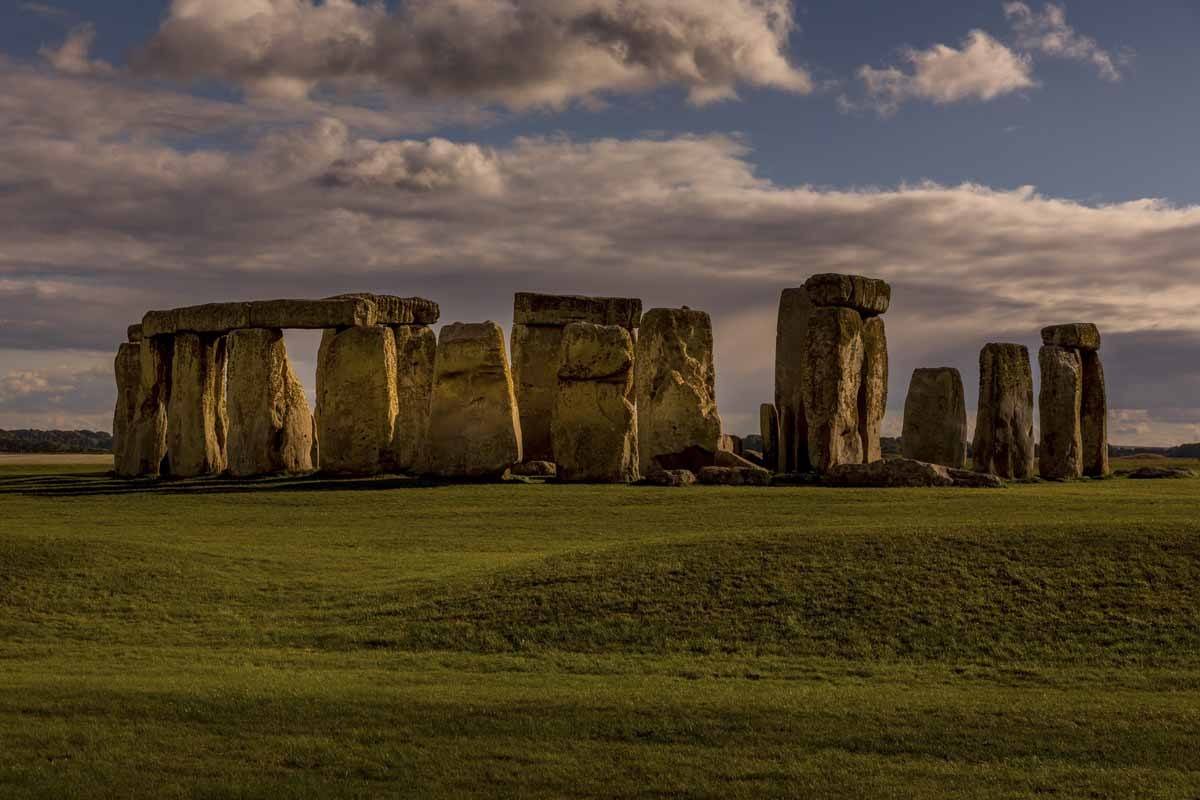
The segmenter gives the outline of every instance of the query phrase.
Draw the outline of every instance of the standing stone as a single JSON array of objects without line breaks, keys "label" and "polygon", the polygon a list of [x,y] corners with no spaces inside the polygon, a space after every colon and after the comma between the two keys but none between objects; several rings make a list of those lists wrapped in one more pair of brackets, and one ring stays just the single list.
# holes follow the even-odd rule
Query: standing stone
[{"label": "standing stone", "polygon": [[113,449],[115,474],[120,477],[136,477],[139,473],[138,461],[135,445],[135,428],[138,412],[140,392],[141,343],[122,343],[119,348],[114,365],[117,394],[113,423]]},{"label": "standing stone", "polygon": [[168,405],[167,454],[168,471],[174,477],[186,478],[223,473],[226,467],[226,409],[224,401],[226,374],[226,355],[223,337],[186,333],[174,336],[170,397]]},{"label": "standing stone", "polygon": [[[116,474],[123,478],[146,477],[158,477],[163,471],[167,445],[167,407],[169,399],[173,336],[146,338],[139,344],[132,345],[136,350],[121,349],[118,360],[119,381],[129,381],[136,372],[137,378],[132,409],[126,411],[130,416],[124,432],[119,438],[118,460],[114,461]],[[136,354],[137,368],[131,362]],[[124,400],[130,400],[128,392]]]},{"label": "standing stone", "polygon": [[656,465],[656,459],[669,461],[687,451],[695,452],[696,458],[688,458],[693,471],[713,464],[722,430],[716,399],[712,325],[708,313],[685,308],[679,309],[652,309],[644,315],[636,349],[635,383],[637,394],[639,447],[641,474],[649,474],[657,465],[670,470],[674,465],[661,462]]},{"label": "standing stone", "polygon": [[805,377],[804,400],[808,429],[809,460],[815,469],[823,474],[836,465],[863,463],[863,440],[859,425],[859,394],[862,381],[864,360],[863,319],[856,310],[840,307],[818,307],[811,315],[808,336],[808,366]]},{"label": "standing stone", "polygon": [[398,410],[398,392],[396,338],[391,328],[381,326],[325,330],[320,347],[316,380],[318,437],[321,449],[321,468],[324,473],[355,475],[377,474],[390,469]]},{"label": "standing stone", "polygon": [[312,470],[312,431],[311,414],[302,386],[291,370],[281,329],[248,329],[234,331],[227,336],[227,380],[226,401],[228,412],[227,452],[229,472],[233,477],[247,477],[285,473],[304,473]]},{"label": "standing stone", "polygon": [[967,422],[963,381],[959,370],[945,367],[916,369],[913,374],[905,404],[902,438],[903,454],[905,458],[957,469],[963,468],[966,455]]},{"label": "standing stone", "polygon": [[1027,480],[1035,477],[1035,451],[1033,433],[1033,385],[1028,349],[1023,345],[990,343],[983,348],[980,358],[980,388],[976,428],[973,446],[975,471],[994,474],[1007,479]]},{"label": "standing stone", "polygon": [[490,321],[477,324],[456,323],[443,327],[439,338],[431,406],[427,469],[428,473],[447,478],[499,478],[509,466],[522,460],[520,429],[515,394],[501,326]]},{"label": "standing stone", "polygon": [[1081,409],[1083,386],[1082,361],[1077,350],[1056,346],[1043,346],[1039,353],[1041,384],[1039,399],[1041,441],[1038,457],[1040,476],[1046,479],[1057,480],[1075,479],[1082,475]]},{"label": "standing stone", "polygon": [[559,361],[558,386],[552,418],[552,442],[557,463],[557,477],[564,481],[627,483],[639,480],[637,419],[633,380],[634,346],[631,334],[620,326],[601,326],[588,323],[573,323],[565,327]]},{"label": "standing stone", "polygon": [[574,322],[585,322],[600,325],[618,325],[631,333],[639,326],[642,310],[640,299],[629,298],[594,297],[524,293],[514,295],[514,321],[511,340],[512,370],[520,416],[524,460],[554,462],[550,424],[558,386],[558,360],[565,327]]},{"label": "standing stone", "polygon": [[807,342],[809,323],[814,307],[805,288],[790,288],[782,291],[777,326],[775,377],[775,407],[779,419],[778,454],[776,460],[767,459],[768,467],[785,473],[804,472],[811,469],[808,450],[808,428],[804,404],[804,387],[808,356]]},{"label": "standing stone", "polygon": [[780,471],[780,427],[779,416],[775,405],[770,403],[760,405],[760,432],[763,443],[763,461],[766,467],[773,471]]},{"label": "standing stone", "polygon": [[397,326],[394,330],[397,367],[397,413],[392,448],[392,458],[396,469],[406,472],[415,472],[422,468],[427,439],[437,348],[437,338],[431,328],[423,326]]},{"label": "standing stone", "polygon": [[862,447],[863,462],[868,464],[882,459],[881,442],[881,430],[886,411],[888,390],[888,352],[885,326],[882,317],[870,317],[864,321],[862,334],[864,355],[859,400],[858,418]]},{"label": "standing stone", "polygon": [[1083,474],[1090,477],[1107,477],[1111,472],[1107,436],[1108,411],[1105,376],[1100,354],[1094,351],[1083,351],[1081,355],[1083,371],[1083,394],[1081,406],[1081,430],[1083,453]]}]

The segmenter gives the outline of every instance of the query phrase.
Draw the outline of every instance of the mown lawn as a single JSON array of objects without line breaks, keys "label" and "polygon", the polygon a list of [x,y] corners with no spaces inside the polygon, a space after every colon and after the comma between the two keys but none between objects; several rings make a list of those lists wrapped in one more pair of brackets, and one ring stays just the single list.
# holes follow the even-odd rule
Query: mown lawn
[{"label": "mown lawn", "polygon": [[403,481],[197,481],[155,487],[112,483],[91,467],[1,465],[0,470],[0,797],[741,797],[1200,798],[1200,480],[1018,485],[999,491],[571,487],[540,485],[427,487]]}]

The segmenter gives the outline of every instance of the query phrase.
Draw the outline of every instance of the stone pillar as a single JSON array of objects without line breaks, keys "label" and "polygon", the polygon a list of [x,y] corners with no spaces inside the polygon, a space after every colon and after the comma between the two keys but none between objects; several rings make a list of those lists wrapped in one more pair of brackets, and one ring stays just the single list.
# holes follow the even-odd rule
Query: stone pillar
[{"label": "stone pillar", "polygon": [[115,365],[118,387],[118,398],[114,421],[114,472],[121,478],[158,477],[162,473],[167,444],[167,407],[169,398],[173,337],[159,336],[121,345]]},{"label": "stone pillar", "polygon": [[117,394],[113,423],[113,441],[114,471],[117,476],[129,478],[140,474],[135,442],[136,438],[135,429],[138,414],[140,391],[141,343],[129,342],[120,345],[114,366]]},{"label": "stone pillar", "polygon": [[782,471],[780,444],[781,440],[779,416],[775,404],[761,404],[760,409],[760,431],[763,442],[763,459],[765,467],[773,471]]},{"label": "stone pillar", "polygon": [[628,483],[639,480],[638,435],[633,376],[634,346],[631,334],[621,326],[600,326],[589,323],[572,323],[565,328],[559,360],[558,383],[551,425],[552,439],[559,480],[602,483]]},{"label": "stone pillar", "polygon": [[[1071,323],[1045,327],[1041,333],[1045,347],[1063,348],[1078,355],[1081,381],[1079,404],[1080,452],[1080,474],[1092,477],[1104,477],[1110,474],[1107,434],[1107,398],[1103,366],[1100,356],[1101,336],[1097,326],[1091,323]],[[1047,427],[1047,413],[1043,408],[1042,417],[1043,442]]]},{"label": "stone pillar", "polygon": [[322,473],[357,475],[379,474],[392,468],[392,458],[398,408],[398,389],[396,339],[393,329],[383,326],[325,330],[319,351],[317,373],[317,423]]},{"label": "stone pillar", "polygon": [[430,410],[437,350],[437,337],[430,327],[413,325],[394,327],[397,370],[397,409],[392,446],[392,460],[396,469],[403,472],[419,472],[423,467],[428,435]]},{"label": "stone pillar", "polygon": [[585,322],[598,325],[617,325],[632,333],[638,328],[641,316],[641,301],[633,298],[617,298],[518,293],[514,296],[514,322],[511,339],[512,371],[521,424],[524,461],[555,461],[552,447],[551,419],[558,387],[558,361],[565,326],[575,322]]},{"label": "stone pillar", "polygon": [[885,326],[882,317],[866,317],[863,326],[863,369],[859,397],[859,427],[862,443],[863,463],[869,464],[882,459],[881,442],[881,430],[886,411],[888,392],[888,353]]},{"label": "stone pillar", "polygon": [[226,405],[228,409],[227,453],[229,473],[237,478],[286,473],[306,473],[312,470],[312,429],[311,416],[303,388],[291,369],[281,329],[247,329],[233,331],[228,336]]},{"label": "stone pillar", "polygon": [[804,404],[804,386],[808,357],[807,339],[809,323],[814,307],[805,288],[785,288],[781,294],[777,327],[775,377],[775,407],[778,417],[778,455],[776,460],[766,459],[768,467],[786,473],[809,471],[812,467],[809,460],[807,419]]},{"label": "stone pillar", "polygon": [[[427,471],[442,478],[498,478],[513,464],[522,461],[520,426],[513,383],[501,328],[494,321],[476,324],[457,323],[443,327],[439,337],[430,418]],[[323,453],[328,445],[322,442]]]},{"label": "stone pillar", "polygon": [[182,332],[174,337],[170,398],[168,406],[167,459],[170,476],[184,478],[223,473],[226,468],[226,432],[227,422],[224,398],[226,375],[226,349],[223,337]]},{"label": "stone pillar", "polygon": [[1041,442],[1038,455],[1039,473],[1044,479],[1059,480],[1075,479],[1082,476],[1081,404],[1083,387],[1082,374],[1082,361],[1077,350],[1052,345],[1042,346],[1039,354],[1041,385],[1039,399]]},{"label": "stone pillar", "polygon": [[963,381],[959,370],[947,367],[918,369],[913,372],[905,405],[902,439],[903,453],[905,458],[957,469],[964,468],[966,452],[967,422]]},{"label": "stone pillar", "polygon": [[646,476],[656,469],[698,469],[714,465],[722,430],[716,399],[712,325],[708,313],[685,308],[679,309],[652,309],[644,315],[636,346],[635,381],[637,396],[640,472]]},{"label": "stone pillar", "polygon": [[808,367],[805,385],[804,402],[808,426],[809,459],[816,471],[825,472],[837,465],[863,463],[862,437],[859,425],[859,395],[863,377],[864,350],[862,333],[863,319],[853,308],[823,307],[815,310],[811,318],[808,337]]},{"label": "stone pillar", "polygon": [[976,428],[973,446],[975,471],[993,474],[1006,479],[1026,480],[1035,477],[1035,451],[1033,435],[1033,385],[1028,349],[1023,345],[990,343],[983,348],[980,358],[980,387]]}]

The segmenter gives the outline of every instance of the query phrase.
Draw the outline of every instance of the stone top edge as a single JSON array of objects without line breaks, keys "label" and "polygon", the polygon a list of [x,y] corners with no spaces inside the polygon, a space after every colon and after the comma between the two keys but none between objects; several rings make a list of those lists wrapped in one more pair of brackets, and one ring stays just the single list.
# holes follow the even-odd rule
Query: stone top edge
[{"label": "stone top edge", "polygon": [[310,300],[285,299],[208,304],[147,312],[142,321],[142,335],[149,337],[182,333],[223,334],[234,330],[251,328],[296,329],[318,329],[378,325],[379,313],[376,304],[369,300],[358,298]]},{"label": "stone top edge", "polygon": [[832,273],[822,273],[809,277],[804,286],[813,304],[817,306],[831,306],[851,308],[867,316],[881,315],[890,308],[891,288],[887,282],[881,279],[855,275]]},{"label": "stone top edge", "polygon": [[1041,333],[1043,344],[1047,346],[1057,346],[1082,350],[1095,351],[1100,350],[1102,339],[1098,327],[1093,323],[1075,322],[1048,326],[1042,329]]},{"label": "stone top edge", "polygon": [[605,297],[594,297],[579,295],[560,295],[526,292],[519,292],[514,295],[514,324],[533,326],[560,327],[575,321],[597,324],[617,325],[632,330],[639,326],[642,314],[642,301],[637,298]]}]

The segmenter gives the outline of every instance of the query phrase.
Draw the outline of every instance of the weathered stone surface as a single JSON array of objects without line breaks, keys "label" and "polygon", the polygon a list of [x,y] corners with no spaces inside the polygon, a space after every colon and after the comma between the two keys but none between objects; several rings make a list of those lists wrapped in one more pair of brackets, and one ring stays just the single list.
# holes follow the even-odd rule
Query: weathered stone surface
[{"label": "weathered stone surface", "polygon": [[228,419],[227,450],[229,473],[237,478],[284,473],[304,473],[312,470],[313,435],[312,416],[302,386],[292,372],[281,330],[248,329],[231,332],[227,338],[227,397]]},{"label": "weathered stone surface", "polygon": [[557,474],[557,467],[554,463],[543,461],[526,461],[519,464],[514,465],[509,469],[513,475],[522,477],[539,478],[554,478]]},{"label": "weathered stone surface", "polygon": [[1083,393],[1081,407],[1081,435],[1083,451],[1082,460],[1083,474],[1090,477],[1104,477],[1111,474],[1107,427],[1108,415],[1106,383],[1103,366],[1099,353],[1094,351],[1082,351],[1083,381]]},{"label": "weathered stone surface", "polygon": [[778,461],[772,467],[782,472],[802,472],[810,470],[807,419],[804,407],[804,386],[808,360],[808,333],[809,323],[814,307],[805,288],[784,289],[781,295],[777,325],[775,373],[775,407],[779,418]]},{"label": "weathered stone surface", "polygon": [[1042,338],[1045,345],[1069,348],[1090,351],[1098,351],[1101,346],[1101,335],[1096,325],[1091,323],[1070,323],[1045,327],[1042,331]]},{"label": "weathered stone surface", "polygon": [[1039,353],[1041,384],[1039,399],[1041,442],[1038,454],[1039,474],[1047,480],[1067,480],[1082,477],[1082,446],[1080,414],[1083,388],[1082,375],[1082,362],[1078,351],[1058,346],[1043,346]]},{"label": "weathered stone surface", "polygon": [[906,458],[953,468],[963,468],[966,456],[967,421],[964,386],[959,370],[948,367],[936,368],[919,368],[913,372],[905,405],[902,439],[903,454]]},{"label": "weathered stone surface", "polygon": [[629,298],[595,297],[556,295],[533,293],[516,293],[514,300],[514,325],[564,327],[573,322],[586,322],[599,325],[617,325],[631,331],[639,327],[642,311],[641,299]]},{"label": "weathered stone surface", "polygon": [[138,414],[140,391],[141,343],[122,343],[119,348],[114,364],[117,395],[113,423],[113,449],[115,474],[121,477],[137,477],[140,467],[135,445],[134,429]]},{"label": "weathered stone surface", "polygon": [[978,472],[994,474],[1007,479],[1027,480],[1035,477],[1035,450],[1033,434],[1033,395],[1032,374],[1028,350],[1024,345],[990,343],[982,349],[980,359],[980,386],[977,418],[973,449],[974,470]]},{"label": "weathered stone surface", "polygon": [[323,473],[356,475],[377,474],[392,469],[393,447],[398,410],[398,389],[396,339],[392,329],[383,326],[325,330],[319,351],[316,381],[318,438],[321,444],[321,468]]},{"label": "weathered stone surface", "polygon": [[772,473],[768,470],[752,466],[740,467],[711,466],[702,468],[697,476],[698,482],[704,485],[739,486],[768,486],[771,482]]},{"label": "weathered stone surface", "polygon": [[557,369],[564,328],[553,326],[529,326],[515,323],[512,330],[511,343],[513,380],[518,403],[524,451],[527,459],[554,461],[551,431],[551,417],[558,389]]},{"label": "weathered stone surface", "polygon": [[402,297],[369,293],[347,293],[328,298],[332,300],[359,299],[369,301],[375,305],[377,314],[375,324],[402,326],[412,325],[425,326],[436,324],[440,319],[440,306],[434,301],[417,297]]},{"label": "weathered stone surface", "polygon": [[706,312],[684,309],[652,309],[644,315],[636,349],[636,380],[640,460],[642,473],[649,473],[658,458],[661,467],[671,468],[660,459],[693,447],[712,453],[716,452],[721,434],[721,422],[717,408],[711,319]]},{"label": "weathered stone surface", "polygon": [[558,386],[552,417],[552,445],[561,481],[623,483],[636,481],[639,477],[637,418],[633,385],[634,344],[629,331],[619,326],[601,326],[588,323],[572,323],[565,328],[559,359]]},{"label": "weathered stone surface", "polygon": [[773,476],[771,482],[772,486],[788,487],[807,486],[819,484],[821,480],[821,476],[817,472],[811,472],[793,473],[780,473]]},{"label": "weathered stone surface", "polygon": [[910,459],[896,459],[885,461],[878,461],[868,464],[844,464],[834,467],[824,475],[824,483],[836,486],[886,488],[944,487],[979,488],[999,488],[1004,485],[995,475],[982,475],[965,470],[952,470],[943,466]]},{"label": "weathered stone surface", "polygon": [[863,320],[857,311],[848,308],[824,307],[815,309],[810,320],[808,339],[808,367],[805,374],[804,403],[807,419],[810,463],[818,471],[823,473],[840,464],[858,464],[863,462],[862,438],[858,423],[859,397],[864,364]]},{"label": "weathered stone surface", "polygon": [[226,345],[223,337],[184,333],[174,336],[173,355],[168,408],[167,447],[167,471],[171,476],[184,478],[223,473],[226,467],[226,439],[227,421],[224,391],[226,378]]},{"label": "weathered stone surface", "polygon": [[264,329],[323,329],[374,325],[378,315],[375,305],[367,299],[350,298],[329,300],[278,300],[209,304],[162,311],[150,311],[143,318],[143,335],[150,337],[186,332],[223,334],[236,330],[257,328]]},{"label": "weathered stone surface", "polygon": [[730,468],[761,468],[760,465],[754,463],[746,457],[727,450],[718,450],[714,455],[714,466]]},{"label": "weathered stone surface", "polygon": [[858,419],[860,435],[862,442],[862,459],[865,464],[882,459],[881,430],[886,411],[888,392],[888,350],[884,320],[879,317],[872,317],[865,320],[862,331],[863,349],[863,359],[862,376],[858,404]]},{"label": "weathered stone surface", "polygon": [[718,443],[718,450],[741,456],[744,449],[743,438],[732,434],[722,434]]},{"label": "weathered stone surface", "polygon": [[671,470],[655,469],[646,476],[643,483],[656,486],[671,487],[684,487],[694,485],[697,481],[696,475],[688,470]]},{"label": "weathered stone surface", "polygon": [[392,459],[395,469],[406,472],[415,472],[423,468],[427,444],[433,384],[436,362],[437,338],[432,329],[422,326],[398,326],[394,329],[397,371],[397,408],[392,447]]},{"label": "weathered stone surface", "polygon": [[865,315],[870,316],[886,313],[890,305],[891,293],[891,286],[883,280],[852,275],[832,274],[821,274],[810,277],[804,285],[813,304],[819,307],[843,307],[853,309]]},{"label": "weathered stone surface", "polygon": [[1191,478],[1195,477],[1195,473],[1191,470],[1184,468],[1156,467],[1145,466],[1137,469],[1129,473],[1127,477],[1131,479],[1142,480],[1167,479],[1176,479]]},{"label": "weathered stone surface", "polygon": [[130,325],[127,329],[127,339],[129,343],[140,343],[144,338],[142,325],[139,322],[138,324]]},{"label": "weathered stone surface", "polygon": [[493,321],[479,324],[457,323],[445,326],[440,333],[431,410],[428,467],[429,473],[448,478],[498,478],[509,466],[522,460],[520,429],[513,384],[500,326]]},{"label": "weathered stone surface", "polygon": [[763,450],[762,455],[763,461],[767,468],[777,472],[780,467],[780,426],[778,413],[775,404],[761,404],[760,409],[760,430],[763,443]]}]

